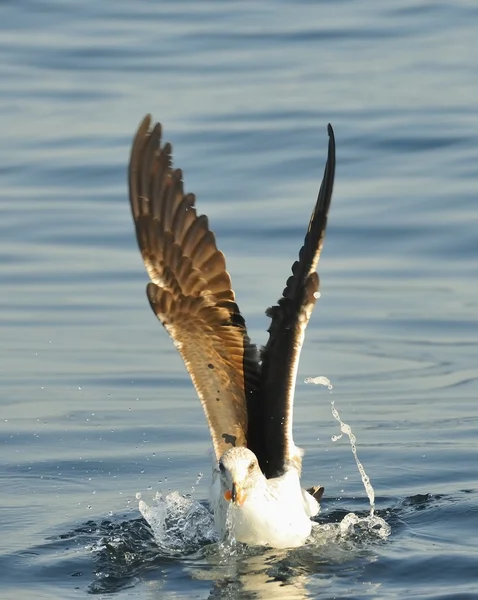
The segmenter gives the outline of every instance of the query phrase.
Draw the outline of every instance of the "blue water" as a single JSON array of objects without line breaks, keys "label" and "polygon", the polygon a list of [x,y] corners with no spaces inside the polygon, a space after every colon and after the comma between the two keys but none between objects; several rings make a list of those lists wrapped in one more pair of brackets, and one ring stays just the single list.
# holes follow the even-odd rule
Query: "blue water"
[{"label": "blue water", "polygon": [[[80,598],[92,593],[120,598],[352,598],[460,600],[478,599],[478,455],[477,451],[478,335],[478,109],[478,5],[468,0],[441,2],[420,0],[298,2],[136,1],[6,0],[0,3],[0,212],[0,441],[0,595],[1,599]],[[126,169],[133,132],[146,111],[164,123],[166,139],[173,141],[175,164],[184,168],[186,190],[197,193],[199,211],[209,215],[252,337],[259,343],[266,341],[264,309],[278,298],[300,245],[321,178],[327,149],[326,124],[333,123],[337,142],[337,175],[327,237],[320,266],[321,296],[310,325],[300,365],[295,410],[295,441],[305,449],[304,481],[326,485],[321,523],[337,523],[348,511],[367,514],[368,502],[347,441],[330,441],[339,429],[330,412],[331,399],[357,437],[359,454],[376,490],[378,512],[393,528],[385,542],[359,532],[345,540],[287,554],[252,552],[223,557],[213,544],[170,557],[159,549],[138,510],[137,490],[147,499],[158,490],[191,493],[199,502],[208,498],[209,436],[199,403],[178,354],[149,309],[144,291],[146,276],[134,237],[127,196]],[[334,391],[302,383],[307,376],[327,375]]]}]

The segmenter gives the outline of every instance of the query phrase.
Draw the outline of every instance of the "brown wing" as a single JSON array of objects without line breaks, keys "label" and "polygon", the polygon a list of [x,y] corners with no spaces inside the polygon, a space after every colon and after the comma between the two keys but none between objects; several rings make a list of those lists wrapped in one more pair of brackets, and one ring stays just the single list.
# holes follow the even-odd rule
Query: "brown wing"
[{"label": "brown wing", "polygon": [[299,359],[306,328],[316,301],[319,284],[319,279],[316,270],[324,240],[328,213],[332,196],[335,171],[335,142],[333,130],[329,123],[328,128],[329,141],[327,162],[317,201],[309,223],[303,246],[300,251],[298,260],[292,265],[292,273],[277,305],[269,308],[266,314],[272,319],[269,329],[269,339],[262,352],[262,403],[264,430],[264,451],[267,456],[265,472],[268,477],[274,477],[282,472],[287,461],[296,461],[300,464],[300,454],[293,441],[292,430],[294,392]]},{"label": "brown wing", "polygon": [[224,255],[217,249],[214,234],[209,230],[207,217],[196,215],[194,194],[184,194],[181,170],[171,170],[171,144],[161,145],[161,124],[151,127],[151,118],[148,114],[141,124],[133,143],[129,168],[130,199],[138,242],[151,283],[147,284],[147,295],[153,310],[173,340],[184,361],[204,408],[217,459],[232,445],[247,445],[247,416],[246,393],[258,388],[259,367],[256,349],[248,338],[245,323],[236,304],[229,274],[226,270]]}]

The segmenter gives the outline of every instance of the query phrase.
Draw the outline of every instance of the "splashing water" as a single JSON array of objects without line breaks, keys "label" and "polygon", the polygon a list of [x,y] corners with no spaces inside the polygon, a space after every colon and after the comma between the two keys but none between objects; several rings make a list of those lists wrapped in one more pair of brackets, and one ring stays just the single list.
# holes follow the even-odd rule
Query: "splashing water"
[{"label": "splashing water", "polygon": [[219,541],[215,528],[213,516],[205,506],[190,497],[181,495],[178,491],[174,491],[164,496],[157,491],[152,506],[147,505],[141,498],[141,494],[137,492],[136,497],[139,501],[139,510],[152,529],[155,539],[162,552],[171,555],[184,555],[194,552],[204,545]]},{"label": "splashing water", "polygon": [[[360,526],[365,525],[368,530],[375,533],[380,537],[384,539],[390,535],[391,529],[387,522],[383,519],[375,514],[375,493],[369,477],[366,473],[362,463],[358,457],[356,445],[356,437],[353,433],[350,425],[343,422],[335,406],[334,401],[331,401],[331,408],[333,417],[337,420],[340,425],[341,433],[331,437],[333,442],[340,440],[344,434],[348,436],[355,461],[370,503],[370,514],[366,517],[359,517],[353,513],[348,513],[343,519],[339,525],[339,530],[341,535],[345,535],[353,531],[356,525]],[[326,377],[321,376],[312,378],[310,377],[305,379],[305,383],[311,383],[321,385],[325,385],[331,391],[333,387],[331,383]]]},{"label": "splashing water", "polygon": [[138,508],[151,529],[158,547],[162,554],[169,556],[184,556],[195,552],[207,545],[220,542],[216,547],[219,553],[221,560],[227,562],[237,554],[239,548],[233,534],[233,517],[228,507],[226,524],[227,536],[221,542],[215,527],[213,514],[202,504],[189,496],[185,496],[176,491],[163,496],[159,491],[155,495],[151,506],[142,500],[142,494],[137,491]]},{"label": "splashing water", "polygon": [[[215,529],[214,518],[210,511],[204,505],[188,496],[184,496],[175,490],[165,496],[157,492],[151,507],[143,501],[140,492],[136,494],[140,511],[152,530],[157,544],[161,551],[169,555],[185,555],[196,551],[203,546],[219,541],[219,537]],[[332,415],[340,425],[341,434],[332,436],[332,441],[338,441],[344,434],[348,436],[356,463],[370,503],[370,514],[364,517],[349,512],[339,523],[330,523],[324,524],[314,523],[311,537],[307,545],[322,546],[354,535],[357,529],[363,534],[384,539],[390,535],[391,529],[384,519],[375,515],[375,496],[373,487],[357,455],[356,438],[349,425],[342,421],[332,400]],[[218,546],[220,554],[226,560],[235,556],[237,550],[234,536],[230,533]],[[325,386],[331,391],[333,387],[328,377],[308,377],[304,382]],[[233,531],[232,522],[233,514],[228,510],[226,528],[229,532]],[[196,486],[203,476],[200,472],[196,481]]]},{"label": "splashing water", "polygon": [[305,383],[309,383],[326,386],[329,390],[330,390],[334,389],[329,379],[324,376],[319,376],[317,377],[309,377],[304,380]]},{"label": "splashing water", "polygon": [[366,492],[370,503],[370,516],[373,517],[375,508],[375,495],[373,487],[371,484],[370,479],[366,473],[364,468],[357,455],[356,442],[356,437],[353,433],[350,426],[342,421],[333,401],[331,402],[332,414],[339,423],[340,424],[341,434],[332,436],[332,441],[335,442],[342,438],[343,434],[347,435],[349,439],[353,455],[357,465]]}]

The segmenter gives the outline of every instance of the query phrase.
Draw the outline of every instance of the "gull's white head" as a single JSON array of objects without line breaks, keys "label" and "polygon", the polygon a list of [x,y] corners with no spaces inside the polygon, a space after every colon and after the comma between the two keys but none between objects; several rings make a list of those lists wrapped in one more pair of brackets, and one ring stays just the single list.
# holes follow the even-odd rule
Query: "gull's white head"
[{"label": "gull's white head", "polygon": [[244,447],[233,447],[224,453],[220,459],[218,465],[222,490],[225,500],[234,502],[237,505],[242,506],[247,498],[252,488],[265,478],[261,470],[256,456],[252,451]]}]

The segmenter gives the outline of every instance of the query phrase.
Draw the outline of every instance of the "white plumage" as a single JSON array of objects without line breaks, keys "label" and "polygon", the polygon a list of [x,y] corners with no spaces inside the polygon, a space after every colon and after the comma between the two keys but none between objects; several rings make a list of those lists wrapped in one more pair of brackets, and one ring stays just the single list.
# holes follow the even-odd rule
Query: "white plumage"
[{"label": "white plumage", "polygon": [[[299,472],[294,465],[290,465],[283,475],[267,480],[260,469],[256,456],[245,447],[237,447],[229,450],[223,455],[213,473],[213,480],[210,503],[213,510],[217,529],[223,538],[228,532],[238,541],[252,545],[267,545],[277,548],[287,548],[301,546],[310,535],[312,524],[310,517],[315,516],[320,510],[319,503],[305,490],[301,488]],[[236,491],[236,502],[225,498],[234,487]]]}]

